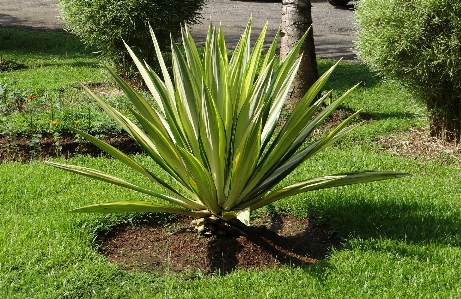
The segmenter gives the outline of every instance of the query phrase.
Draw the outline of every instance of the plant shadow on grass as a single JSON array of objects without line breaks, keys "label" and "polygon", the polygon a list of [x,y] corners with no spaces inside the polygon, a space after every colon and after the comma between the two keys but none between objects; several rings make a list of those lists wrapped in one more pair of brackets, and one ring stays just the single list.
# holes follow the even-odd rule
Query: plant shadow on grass
[{"label": "plant shadow on grass", "polygon": [[[374,112],[360,112],[359,115],[360,119],[365,121],[374,120],[393,119],[408,120],[417,118],[421,118],[418,114],[406,112],[392,112],[388,113]],[[344,108],[342,109],[346,110],[349,108]],[[356,112],[352,110],[351,110],[351,112]]]},{"label": "plant shadow on grass", "polygon": [[431,244],[435,244],[445,246],[461,246],[461,215],[460,211],[443,213],[439,211],[434,213],[434,206],[422,204],[400,202],[400,203],[386,201],[382,202],[369,202],[365,199],[358,199],[355,203],[333,204],[322,211],[324,221],[327,221],[340,236],[349,236],[362,240],[377,240],[382,239],[400,241],[412,245],[419,245],[426,246]]},{"label": "plant shadow on grass", "polygon": [[[395,111],[396,112],[381,112],[371,111],[373,112],[367,111],[368,112],[360,111],[357,118],[361,121],[367,121],[374,120],[376,121],[386,119],[390,119],[409,120],[417,118],[421,116],[415,113]],[[343,120],[357,111],[346,106],[340,106],[337,110],[340,115],[340,119]]]}]

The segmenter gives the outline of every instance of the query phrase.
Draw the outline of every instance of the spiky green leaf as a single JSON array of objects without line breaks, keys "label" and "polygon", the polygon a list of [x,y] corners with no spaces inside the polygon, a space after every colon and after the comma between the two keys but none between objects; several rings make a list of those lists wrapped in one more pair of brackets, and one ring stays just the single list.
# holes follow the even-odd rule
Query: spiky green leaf
[{"label": "spiky green leaf", "polygon": [[204,210],[202,211],[190,211],[176,208],[152,202],[142,201],[119,201],[113,202],[101,203],[82,207],[71,210],[70,212],[75,213],[115,213],[138,212],[159,212],[170,213],[189,216],[196,217],[206,217],[211,215],[209,211]]}]

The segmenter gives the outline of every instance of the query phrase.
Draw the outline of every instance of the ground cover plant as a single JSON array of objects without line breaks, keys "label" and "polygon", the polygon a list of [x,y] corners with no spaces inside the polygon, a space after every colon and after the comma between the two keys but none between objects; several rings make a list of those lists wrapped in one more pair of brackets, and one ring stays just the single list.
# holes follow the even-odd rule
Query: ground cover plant
[{"label": "ground cover plant", "polygon": [[[111,188],[92,180],[75,180],[75,175],[48,167],[37,161],[22,163],[3,160],[0,166],[0,298],[231,298],[251,296],[257,298],[377,298],[456,298],[461,296],[461,285],[459,281],[461,220],[459,156],[445,151],[422,160],[409,152],[404,155],[396,151],[388,152],[385,146],[408,148],[412,127],[424,132],[419,139],[426,137],[428,124],[424,107],[400,83],[378,78],[364,65],[341,62],[331,76],[326,89],[334,89],[334,95],[340,95],[359,80],[363,82],[340,108],[339,112],[347,115],[364,107],[358,116],[367,123],[359,127],[339,143],[318,154],[314,160],[294,172],[287,180],[292,182],[304,179],[307,172],[315,176],[371,168],[395,170],[411,173],[411,177],[396,180],[322,190],[303,195],[280,201],[260,210],[261,216],[276,213],[309,221],[318,225],[326,225],[341,242],[341,246],[329,251],[326,258],[313,264],[293,267],[288,263],[274,268],[232,271],[226,274],[206,275],[198,270],[179,274],[167,271],[159,275],[154,268],[142,268],[147,257],[141,251],[123,252],[123,247],[115,254],[128,256],[143,270],[125,271],[123,264],[112,264],[101,253],[95,239],[98,234],[124,224],[140,230],[148,223],[171,223],[172,219],[149,215],[67,214],[69,207],[80,207],[100,201],[102,192],[109,198],[137,199],[137,195],[122,188]],[[69,159],[57,158],[53,161],[93,167],[142,184],[132,173],[118,161],[104,157],[78,156]],[[43,65],[29,70],[27,75],[16,69],[3,73],[2,77],[15,76],[17,85],[27,81],[31,73],[47,66]],[[324,73],[334,62],[319,61],[320,73]],[[146,163],[150,157],[138,155],[132,157],[141,163]],[[172,237],[175,225],[166,224],[167,231]],[[21,88],[29,90],[35,85],[24,84]],[[41,52],[41,56],[45,61],[49,54]],[[319,242],[311,238],[310,243]]]}]

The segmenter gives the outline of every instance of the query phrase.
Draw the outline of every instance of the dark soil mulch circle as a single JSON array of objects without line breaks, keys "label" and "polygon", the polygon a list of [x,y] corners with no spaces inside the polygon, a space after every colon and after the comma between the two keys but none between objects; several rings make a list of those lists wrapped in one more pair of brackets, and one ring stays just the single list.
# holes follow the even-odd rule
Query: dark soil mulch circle
[{"label": "dark soil mulch circle", "polygon": [[272,217],[262,216],[252,220],[254,226],[249,227],[245,235],[216,236],[208,237],[199,236],[190,223],[192,219],[185,217],[168,224],[151,223],[147,225],[137,226],[119,226],[106,233],[97,235],[97,241],[100,245],[100,252],[107,257],[110,262],[118,265],[125,270],[145,271],[163,273],[180,272],[186,276],[199,271],[204,274],[218,273],[225,274],[237,269],[253,269],[276,268],[283,265],[296,266],[306,266],[326,258],[331,250],[339,247],[340,243],[338,236],[324,225],[311,224],[307,218],[299,220],[292,216],[273,215]]}]

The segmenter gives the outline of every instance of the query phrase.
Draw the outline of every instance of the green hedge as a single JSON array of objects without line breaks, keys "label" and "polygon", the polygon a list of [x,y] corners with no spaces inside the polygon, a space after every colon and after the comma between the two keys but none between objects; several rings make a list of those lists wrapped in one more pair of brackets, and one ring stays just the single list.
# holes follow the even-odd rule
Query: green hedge
[{"label": "green hedge", "polygon": [[453,82],[458,91],[461,89],[461,0],[360,0],[356,6],[356,18],[358,22],[358,32],[357,47],[359,58],[384,75],[396,77],[417,86],[418,90],[422,88],[426,92],[436,92],[440,82],[448,80]]},{"label": "green hedge", "polygon": [[396,78],[411,88],[426,103],[431,115],[431,135],[451,141],[460,141],[461,127],[461,0],[362,0],[357,3],[355,16],[358,24],[358,38],[356,44],[358,52],[358,57],[373,69],[385,76]]},{"label": "green hedge", "polygon": [[160,44],[164,47],[170,45],[170,33],[174,39],[180,35],[180,26],[185,23],[190,24],[196,23],[205,0],[184,0],[178,1],[170,0],[60,0],[60,7],[63,13],[63,17],[67,24],[67,29],[80,37],[84,43],[95,46],[107,57],[125,70],[131,63],[131,59],[127,59],[126,50],[123,45],[122,38],[136,51],[139,56],[152,63],[153,59],[152,55],[153,51],[151,39],[148,30],[148,23],[150,23]]}]

